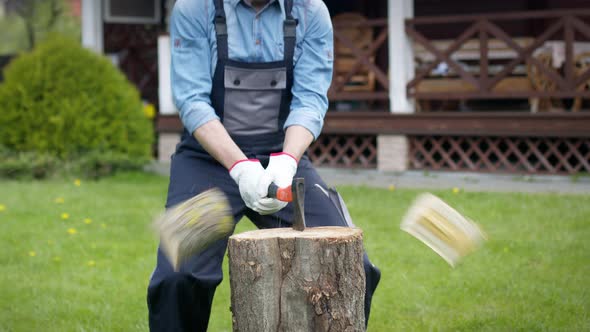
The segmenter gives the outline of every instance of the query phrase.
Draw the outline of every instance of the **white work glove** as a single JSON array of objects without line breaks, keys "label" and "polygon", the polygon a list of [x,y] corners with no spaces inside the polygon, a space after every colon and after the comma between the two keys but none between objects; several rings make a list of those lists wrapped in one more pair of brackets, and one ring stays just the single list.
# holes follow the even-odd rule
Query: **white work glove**
[{"label": "white work glove", "polygon": [[[281,152],[283,153],[274,153],[270,155],[269,163],[265,171],[266,176],[280,188],[286,187],[292,185],[292,182],[297,170],[297,161],[295,157],[287,153]],[[289,203],[272,198],[264,198],[258,201],[259,207],[267,212],[260,214],[272,214],[284,208]]]},{"label": "white work glove", "polygon": [[246,205],[253,210],[262,214],[268,214],[273,212],[268,212],[268,208],[260,205],[259,201],[268,195],[268,187],[272,181],[265,173],[265,171],[258,159],[245,159],[237,162],[230,168],[229,173],[232,178],[238,185],[240,194]]}]

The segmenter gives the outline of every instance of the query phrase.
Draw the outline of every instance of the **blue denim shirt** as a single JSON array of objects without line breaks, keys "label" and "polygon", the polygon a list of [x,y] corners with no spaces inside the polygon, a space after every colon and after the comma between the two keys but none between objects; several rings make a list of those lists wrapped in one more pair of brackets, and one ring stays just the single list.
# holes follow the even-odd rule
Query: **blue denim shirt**
[{"label": "blue denim shirt", "polygon": [[[214,24],[215,8],[212,0],[177,0],[171,18],[171,52],[172,62],[171,75],[173,98],[185,127],[191,133],[204,124],[218,118],[211,105],[210,96],[213,76],[217,60],[217,50]],[[294,0],[293,15],[298,20],[296,46],[294,58],[294,81],[292,89],[293,98],[290,112],[284,127],[300,125],[306,128],[317,138],[320,133],[328,106],[327,91],[331,83],[333,64],[333,37],[331,19],[328,11],[322,0]],[[272,0],[258,13],[243,0],[224,0],[228,29],[229,59],[247,62],[259,62],[278,61],[283,59],[283,21],[285,17],[283,0]]]}]

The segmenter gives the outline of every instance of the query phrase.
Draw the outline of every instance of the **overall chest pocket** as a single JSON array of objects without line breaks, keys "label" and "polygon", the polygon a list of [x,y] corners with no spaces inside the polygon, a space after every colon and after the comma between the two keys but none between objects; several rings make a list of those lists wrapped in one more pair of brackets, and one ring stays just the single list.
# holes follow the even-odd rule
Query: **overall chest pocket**
[{"label": "overall chest pocket", "polygon": [[228,132],[233,135],[257,135],[279,132],[279,115],[282,96],[286,86],[286,68],[251,69],[226,66],[224,73],[224,84],[225,88],[223,124]]}]

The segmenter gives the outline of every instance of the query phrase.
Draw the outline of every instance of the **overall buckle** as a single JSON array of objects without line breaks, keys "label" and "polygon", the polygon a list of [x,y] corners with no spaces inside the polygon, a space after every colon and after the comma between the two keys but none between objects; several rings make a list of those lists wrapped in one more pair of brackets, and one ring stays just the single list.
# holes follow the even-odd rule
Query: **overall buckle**
[{"label": "overall buckle", "polygon": [[216,33],[218,35],[227,35],[227,27],[225,17],[220,16],[216,16],[214,21]]},{"label": "overall buckle", "polygon": [[292,38],[296,37],[296,28],[298,24],[298,19],[289,18],[284,20],[284,37],[286,38],[290,37]]}]

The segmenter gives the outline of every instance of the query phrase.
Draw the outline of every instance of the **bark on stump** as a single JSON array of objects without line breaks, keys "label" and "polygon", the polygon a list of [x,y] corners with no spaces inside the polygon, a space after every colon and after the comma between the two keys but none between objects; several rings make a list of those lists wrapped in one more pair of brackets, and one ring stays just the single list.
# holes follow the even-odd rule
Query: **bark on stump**
[{"label": "bark on stump", "polygon": [[362,230],[356,228],[336,227],[308,228],[302,232],[286,228],[251,231],[231,236],[229,242],[229,259],[231,294],[231,307],[234,331],[252,332],[279,331],[283,332],[328,331],[364,331],[365,324],[364,319],[365,275],[363,264]]}]

